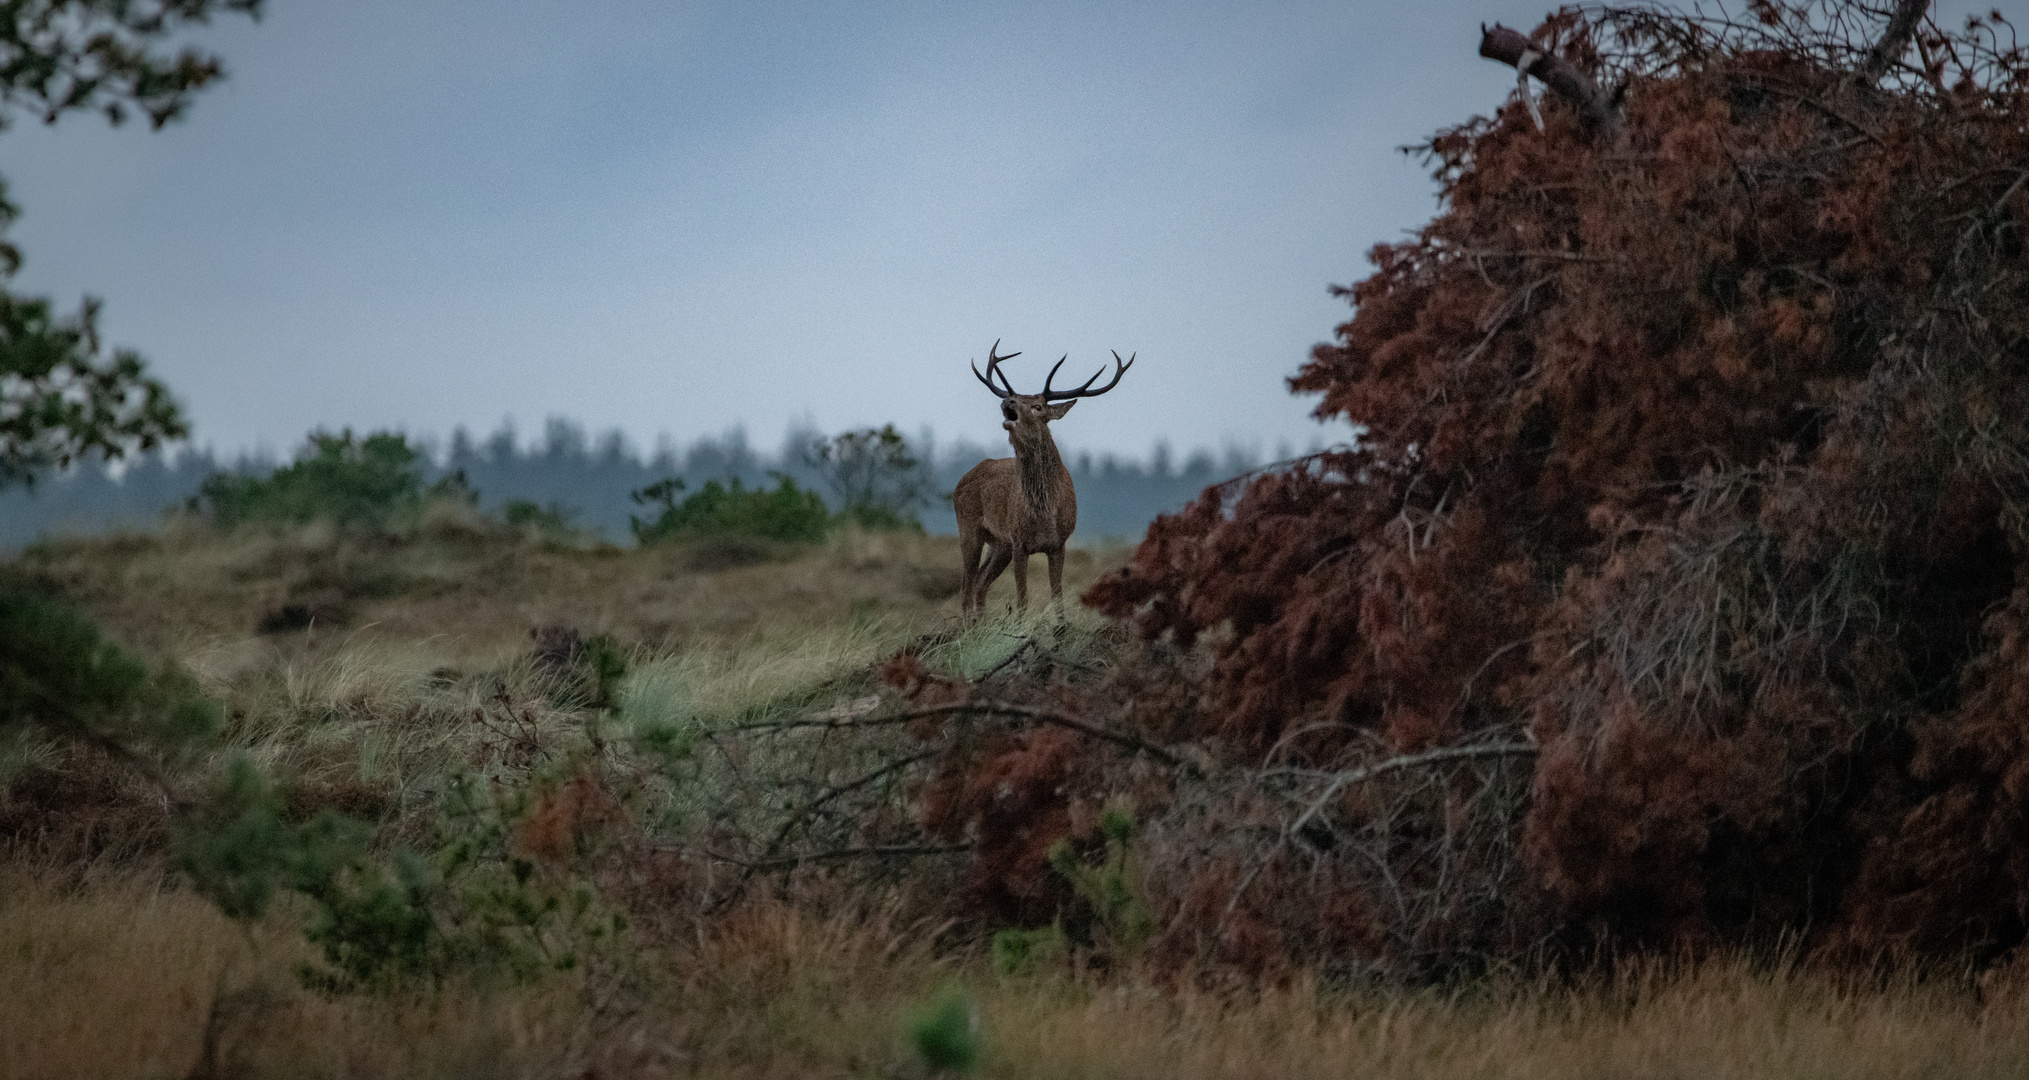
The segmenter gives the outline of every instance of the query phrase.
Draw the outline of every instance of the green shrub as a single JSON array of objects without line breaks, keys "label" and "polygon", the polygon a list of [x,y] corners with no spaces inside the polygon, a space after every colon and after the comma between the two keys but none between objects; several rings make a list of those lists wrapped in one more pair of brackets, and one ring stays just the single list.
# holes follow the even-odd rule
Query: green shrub
[{"label": "green shrub", "polygon": [[631,526],[638,543],[645,545],[740,533],[778,542],[811,542],[822,538],[828,530],[831,516],[818,494],[801,489],[790,478],[778,475],[777,487],[746,490],[739,479],[707,482],[701,490],[676,503],[676,495],[685,487],[681,480],[669,479],[631,493],[636,504],[662,508],[654,519],[631,518]]},{"label": "green shrub", "polygon": [[963,992],[954,987],[939,993],[913,1011],[907,1022],[907,1035],[912,1047],[932,1073],[961,1073],[970,1071],[977,1063],[982,1047],[976,1010]]},{"label": "green shrub", "polygon": [[1011,927],[996,931],[990,942],[991,963],[996,974],[1006,977],[1030,975],[1069,954],[1069,942],[1060,922],[1053,922],[1047,926],[1031,929]]},{"label": "green shrub", "polygon": [[307,965],[299,972],[305,985],[328,992],[396,992],[455,979],[516,982],[577,965],[585,951],[611,941],[625,929],[622,918],[601,908],[595,891],[574,866],[542,866],[516,843],[516,829],[536,813],[557,784],[503,788],[461,774],[450,778],[431,854],[403,848],[380,856],[369,847],[370,827],[327,810],[309,822],[289,822],[284,815],[285,800],[248,760],[235,760],[218,795],[182,823],[174,864],[228,916],[246,923],[261,918],[279,891],[294,892],[309,902],[305,937],[321,951],[323,965]]},{"label": "green shrub", "polygon": [[427,488],[417,466],[419,455],[399,433],[377,432],[357,441],[349,429],[337,435],[314,431],[296,461],[263,477],[218,473],[206,479],[192,507],[205,509],[219,526],[232,527],[244,524],[303,524],[319,520],[380,530],[413,519],[428,499],[441,497],[475,501],[461,471]]},{"label": "green shrub", "polygon": [[1087,906],[1091,914],[1093,944],[1121,959],[1136,952],[1155,929],[1152,914],[1137,892],[1131,846],[1136,828],[1131,810],[1124,806],[1112,806],[1103,811],[1098,825],[1105,840],[1104,856],[1096,866],[1084,862],[1067,840],[1060,840],[1049,849],[1051,867],[1071,885],[1076,896]]},{"label": "green shrub", "polygon": [[169,753],[190,747],[217,727],[218,709],[198,694],[190,677],[171,667],[151,671],[143,662],[103,639],[91,620],[63,605],[22,588],[0,583],[0,735],[16,737],[38,733],[60,739],[89,741],[128,759],[145,752]]},{"label": "green shrub", "polygon": [[376,853],[370,825],[327,810],[308,821],[290,821],[284,796],[245,756],[231,762],[219,792],[187,813],[178,829],[174,865],[230,918],[250,923],[262,917],[278,892],[293,892],[307,902],[306,938],[321,951],[323,962],[300,970],[305,985],[327,992],[396,992],[458,980],[526,982],[545,971],[574,968],[589,950],[607,948],[625,929],[624,919],[602,906],[586,872],[621,809],[597,770],[606,745],[601,720],[617,709],[616,692],[627,665],[617,645],[603,636],[581,642],[558,634],[555,662],[572,672],[566,705],[582,711],[587,746],[547,771],[494,782],[458,772],[447,777],[433,836],[422,852],[403,847]]}]

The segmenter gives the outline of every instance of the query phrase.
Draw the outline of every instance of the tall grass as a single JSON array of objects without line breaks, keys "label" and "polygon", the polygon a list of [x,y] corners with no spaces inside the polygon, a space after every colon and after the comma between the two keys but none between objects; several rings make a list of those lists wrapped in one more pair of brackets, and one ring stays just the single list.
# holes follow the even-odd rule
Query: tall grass
[{"label": "tall grass", "polygon": [[926,998],[956,990],[977,1010],[984,1046],[980,1076],[1045,1078],[1412,1077],[1511,1080],[1644,1077],[2013,1078],[2029,1073],[2029,988],[2017,977],[1974,989],[1955,979],[1838,982],[1790,965],[1727,955],[1699,961],[1637,961],[1578,984],[1500,979],[1453,991],[1359,991],[1298,981],[1237,991],[1159,984],[1130,975],[1102,980],[1065,968],[1001,979],[972,953],[938,955],[922,928],[898,923],[880,908],[823,920],[774,902],[749,906],[704,938],[654,955],[646,977],[621,990],[594,974],[559,974],[535,985],[487,991],[457,987],[406,998],[328,998],[297,988],[289,973],[299,957],[278,927],[246,936],[193,896],[134,880],[104,879],[81,891],[60,892],[13,875],[0,890],[0,1076],[46,1077],[187,1076],[207,1050],[222,1073],[256,1077],[921,1075],[903,1035],[908,1018]]}]

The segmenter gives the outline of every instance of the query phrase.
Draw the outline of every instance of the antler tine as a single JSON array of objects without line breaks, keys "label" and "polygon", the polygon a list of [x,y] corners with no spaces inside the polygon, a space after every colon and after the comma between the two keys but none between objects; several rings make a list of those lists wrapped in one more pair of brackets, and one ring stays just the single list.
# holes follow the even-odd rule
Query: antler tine
[{"label": "antler tine", "polygon": [[[999,362],[1019,356],[1020,352],[1003,356],[997,356],[998,338],[989,349],[989,363],[986,375],[981,375],[975,361],[971,365],[974,375],[999,398],[1005,399],[1015,395],[1005,373],[998,370]],[[991,379],[996,374],[1000,379],[1003,386],[996,386]]]},{"label": "antler tine", "polygon": [[1096,396],[1107,392],[1115,387],[1126,369],[1132,365],[1137,354],[1131,355],[1129,359],[1123,362],[1118,356],[1117,351],[1113,351],[1116,368],[1112,379],[1106,385],[1095,390],[1089,388],[1097,378],[1105,373],[1103,367],[1082,385],[1074,390],[1060,391],[1050,391],[1046,380],[1046,387],[1042,396],[1047,400],[1064,400]]},{"label": "antler tine", "polygon": [[1054,376],[1068,358],[1067,352],[1052,368],[1046,377],[1045,386],[1040,396],[1045,400],[1050,400],[1053,393],[1051,386]]}]

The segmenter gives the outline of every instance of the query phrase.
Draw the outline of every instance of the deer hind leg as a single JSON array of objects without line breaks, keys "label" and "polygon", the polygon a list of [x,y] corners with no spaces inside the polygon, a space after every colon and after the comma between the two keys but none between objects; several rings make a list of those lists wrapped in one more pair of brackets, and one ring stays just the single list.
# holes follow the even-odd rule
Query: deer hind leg
[{"label": "deer hind leg", "polygon": [[977,579],[976,590],[973,603],[974,611],[984,607],[988,589],[1007,567],[1011,559],[1012,550],[1010,546],[1002,543],[989,544],[985,565]]}]

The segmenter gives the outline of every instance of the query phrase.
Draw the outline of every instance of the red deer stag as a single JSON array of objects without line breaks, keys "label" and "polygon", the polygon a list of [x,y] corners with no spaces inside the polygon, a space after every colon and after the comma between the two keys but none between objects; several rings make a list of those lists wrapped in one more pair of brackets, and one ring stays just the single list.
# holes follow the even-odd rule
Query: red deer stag
[{"label": "red deer stag", "polygon": [[[1097,389],[1091,389],[1103,368],[1076,390],[1053,390],[1050,383],[1068,355],[1052,368],[1039,395],[1016,394],[998,364],[1021,354],[997,355],[998,340],[990,350],[987,372],[982,375],[974,362],[973,372],[1001,401],[1001,409],[1015,458],[984,460],[959,480],[953,495],[962,559],[961,609],[968,614],[982,608],[988,587],[1012,562],[1018,607],[1027,608],[1027,557],[1038,552],[1047,556],[1052,602],[1061,600],[1065,545],[1076,525],[1076,502],[1072,479],[1049,432],[1048,423],[1064,416],[1078,398],[1099,396],[1113,388],[1134,358],[1122,362],[1115,351],[1116,369],[1110,382]],[[988,548],[984,568],[979,564],[983,547]]]}]

